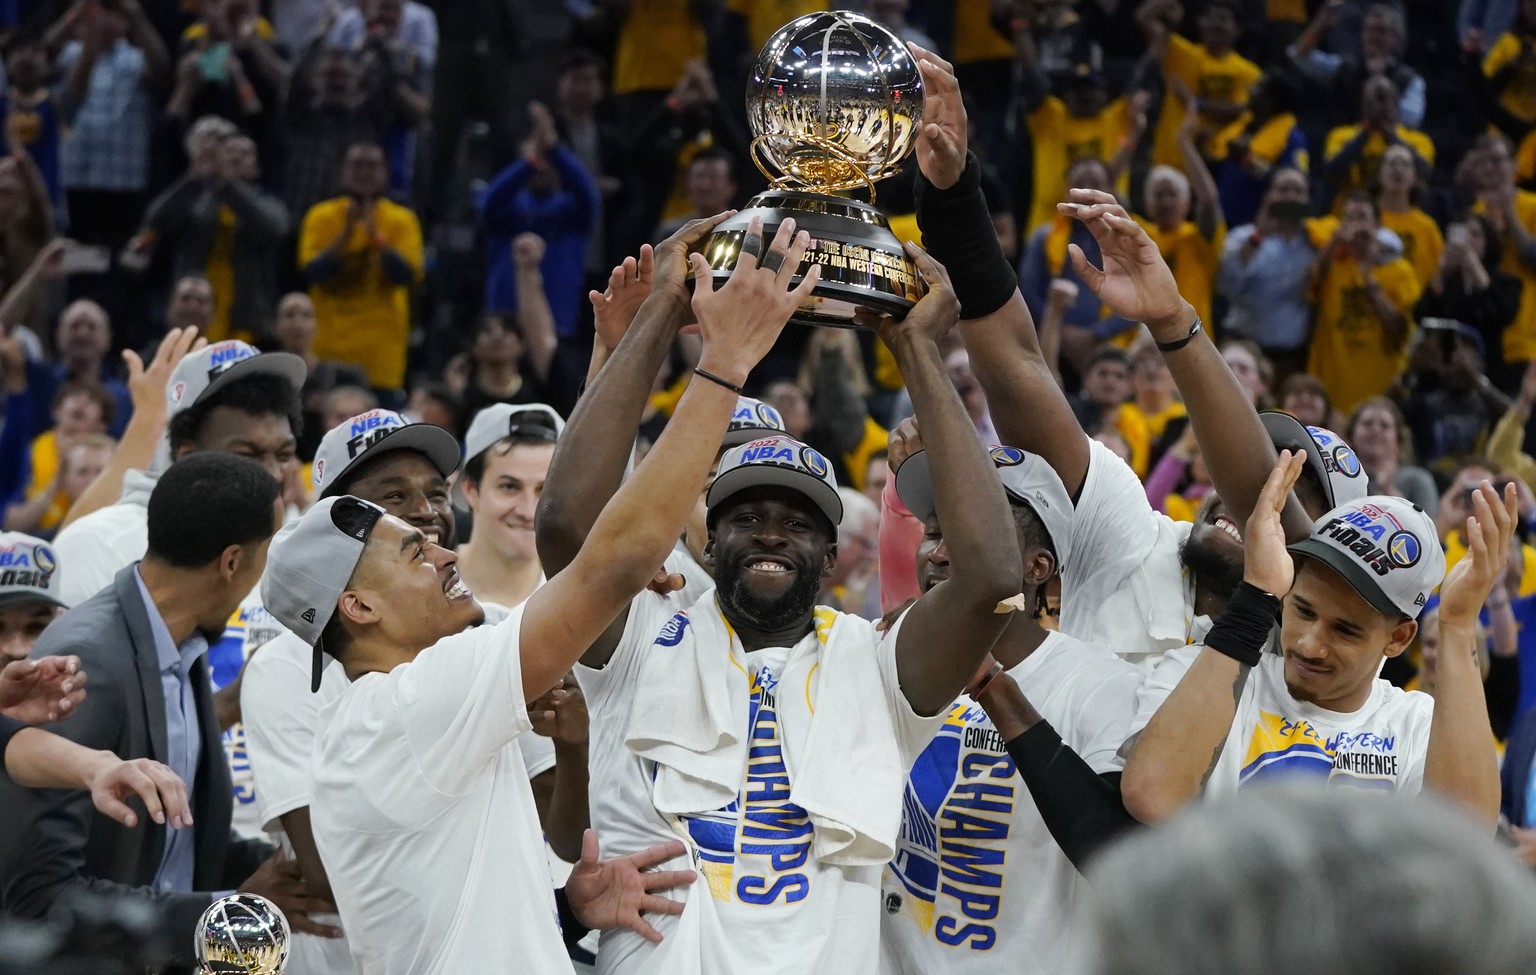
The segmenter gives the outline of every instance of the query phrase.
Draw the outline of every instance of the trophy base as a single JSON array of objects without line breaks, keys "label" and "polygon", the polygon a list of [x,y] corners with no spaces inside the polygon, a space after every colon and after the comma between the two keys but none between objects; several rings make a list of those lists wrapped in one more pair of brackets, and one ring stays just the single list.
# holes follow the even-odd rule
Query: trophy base
[{"label": "trophy base", "polygon": [[809,301],[790,317],[792,323],[814,326],[855,327],[854,312],[861,307],[902,318],[925,292],[921,279],[883,213],[868,204],[835,196],[774,188],[751,199],[745,209],[717,227],[702,251],[712,269],[716,288],[723,286],[735,264],[750,221],[755,215],[762,218],[766,245],[785,218],[793,218],[798,228],[811,234],[812,242],[793,279],[798,283],[813,263],[822,266],[822,276]]}]

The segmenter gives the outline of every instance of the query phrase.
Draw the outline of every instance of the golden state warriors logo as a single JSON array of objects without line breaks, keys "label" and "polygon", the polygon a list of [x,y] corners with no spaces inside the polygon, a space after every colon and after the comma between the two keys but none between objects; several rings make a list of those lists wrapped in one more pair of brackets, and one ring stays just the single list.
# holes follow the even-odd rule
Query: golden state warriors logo
[{"label": "golden state warriors logo", "polygon": [[990,456],[996,467],[1009,467],[1021,465],[1025,458],[1024,452],[1017,448],[1005,446],[998,446],[991,449]]},{"label": "golden state warriors logo", "polygon": [[755,406],[754,411],[760,424],[766,427],[778,430],[785,430],[784,422],[778,411],[768,404],[759,402]]},{"label": "golden state warriors logo", "polygon": [[51,574],[57,567],[56,559],[49,548],[43,545],[39,545],[34,547],[33,556],[34,566],[45,575]]},{"label": "golden state warriors logo", "polygon": [[1330,455],[1335,468],[1347,476],[1352,477],[1358,476],[1361,470],[1360,462],[1350,447],[1341,443],[1333,448]]},{"label": "golden state warriors logo", "polygon": [[818,478],[823,479],[828,475],[830,468],[828,461],[818,452],[809,446],[801,448],[800,457],[802,464],[811,473]]},{"label": "golden state warriors logo", "polygon": [[1405,530],[1399,530],[1389,538],[1387,547],[1389,556],[1394,564],[1403,568],[1411,567],[1417,563],[1421,555],[1421,546],[1417,536]]}]

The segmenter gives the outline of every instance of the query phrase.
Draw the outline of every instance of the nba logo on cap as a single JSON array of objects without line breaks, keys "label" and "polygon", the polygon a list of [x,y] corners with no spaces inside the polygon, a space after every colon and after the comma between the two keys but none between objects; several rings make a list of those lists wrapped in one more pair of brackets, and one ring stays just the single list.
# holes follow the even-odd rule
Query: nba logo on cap
[{"label": "nba logo on cap", "polygon": [[171,399],[173,403],[178,404],[180,403],[185,394],[186,388],[185,382],[176,382],[171,390]]}]

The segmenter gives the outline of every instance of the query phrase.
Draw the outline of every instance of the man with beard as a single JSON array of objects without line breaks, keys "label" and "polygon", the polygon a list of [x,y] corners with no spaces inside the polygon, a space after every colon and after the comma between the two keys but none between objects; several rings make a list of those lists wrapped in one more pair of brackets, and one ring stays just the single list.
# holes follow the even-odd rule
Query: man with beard
[{"label": "man with beard", "polygon": [[[594,313],[596,340],[591,375],[602,369],[632,325],[641,303],[651,294],[655,271],[655,256],[658,250],[664,251],[694,225],[686,225],[656,248],[649,244],[641,245],[638,255],[613,268],[605,292],[590,291],[589,297]],[[692,602],[714,585],[712,573],[702,554],[707,541],[705,496],[702,492],[667,565],[667,571],[683,578],[682,598]],[[716,460],[716,466],[726,450],[763,437],[788,433],[782,414],[771,405],[756,399],[740,395]],[[612,367],[619,372],[647,368],[649,357],[631,357],[623,358]],[[647,381],[656,375],[654,368],[645,375]]]},{"label": "man with beard", "polygon": [[[820,279],[815,268],[796,289],[787,288],[810,240],[785,222],[763,268],[749,248],[717,292],[704,266],[691,302],[673,302],[684,277],[649,302],[675,332],[691,309],[704,335],[698,376],[654,450],[601,513],[579,552],[502,623],[478,627],[485,614],[458,575],[455,558],[418,529],[355,496],[325,498],[278,539],[263,589],[279,618],[312,647],[312,687],[319,686],[325,653],[339,661],[351,682],[323,713],[314,753],[313,829],[361,969],[377,975],[462,972],[495,960],[499,970],[571,971],[550,916],[556,913],[523,761],[511,742],[531,727],[526,701],[550,690],[651,579],[680,532],[736,402],[723,387],[743,382]],[[640,912],[678,913],[682,906],[655,894],[658,889],[693,880],[692,871],[636,873],[685,850],[674,840],[599,864],[596,837],[589,833],[569,885],[565,936],[580,936],[574,925],[629,926],[642,937],[660,939]],[[753,220],[748,233],[761,239],[761,220]],[[495,923],[478,923],[489,909]]]},{"label": "man with beard", "polygon": [[[1240,577],[1240,530],[1274,461],[1273,443],[1244,390],[1210,341],[1154,244],[1107,192],[1074,189],[1060,212],[1084,224],[1099,245],[1103,270],[1090,265],[1079,245],[1067,245],[1073,268],[1084,283],[1114,314],[1147,324],[1181,392],[1216,489],[1189,527],[1153,513],[1136,475],[1106,448],[1084,435],[1039,348],[1034,323],[993,234],[979,185],[977,162],[966,154],[966,113],[950,66],[932,54],[920,54],[925,85],[924,128],[918,139],[917,215],[926,239],[949,268],[960,268],[955,286],[962,305],[960,330],[1002,441],[1043,456],[1060,476],[1074,505],[1071,531],[1074,560],[1063,567],[1060,630],[1082,640],[1112,649],[1149,670],[1158,655],[1199,638]],[[1312,515],[1365,491],[1357,460],[1331,433],[1312,448],[1288,440],[1310,440],[1292,420],[1285,445],[1308,450]],[[1287,526],[1299,539],[1310,521],[1299,502],[1286,511]]]},{"label": "man with beard", "polygon": [[[914,246],[909,251],[930,289],[903,322],[866,318],[893,350],[932,442],[935,502],[956,553],[948,574],[882,635],[868,621],[813,605],[822,580],[834,565],[841,505],[826,457],[784,435],[766,437],[726,451],[708,494],[706,560],[712,564],[717,588],[693,603],[643,592],[583,657],[577,672],[592,714],[591,772],[594,824],[619,851],[635,850],[672,836],[686,837],[701,877],[687,894],[681,921],[661,920],[667,940],[656,948],[623,931],[605,933],[598,959],[603,973],[736,973],[756,971],[765,956],[785,970],[873,975],[878,958],[879,873],[895,850],[905,775],[1007,621],[1022,574],[1015,536],[994,527],[1009,518],[1006,497],[942,364],[936,340],[953,324],[957,308],[943,268]],[[719,218],[678,233],[657,251],[653,296],[575,412],[553,464],[537,531],[546,569],[567,563],[620,480],[652,378],[683,321],[685,257],[691,237],[703,237]],[[749,261],[762,250],[760,231],[749,231],[741,251]],[[699,280],[708,280],[707,264],[692,256]]]},{"label": "man with beard", "polygon": [[[1515,489],[1507,487],[1503,499],[1487,480],[1476,490],[1466,528],[1471,553],[1447,577],[1432,518],[1400,497],[1372,496],[1337,507],[1318,519],[1310,536],[1287,547],[1280,516],[1287,492],[1301,472],[1301,457],[1283,451],[1245,531],[1245,575],[1203,645],[1169,652],[1140,694],[1139,733],[1126,758],[1122,789],[1128,811],[1145,822],[1160,821],[1195,799],[1289,778],[1410,795],[1427,790],[1458,801],[1489,831],[1497,822],[1500,794],[1496,757],[1474,649],[1478,615],[1494,583],[1500,578],[1518,514]],[[1404,652],[1417,633],[1416,615],[1441,581],[1441,641],[1435,697],[1402,690],[1377,677],[1384,659]],[[1279,613],[1279,653],[1264,653]]]}]

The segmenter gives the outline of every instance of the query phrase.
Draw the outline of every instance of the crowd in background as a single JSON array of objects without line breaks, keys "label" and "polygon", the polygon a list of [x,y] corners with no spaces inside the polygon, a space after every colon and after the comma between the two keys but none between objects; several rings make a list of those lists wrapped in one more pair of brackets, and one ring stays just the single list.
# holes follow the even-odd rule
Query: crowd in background
[{"label": "crowd in background", "polygon": [[[546,404],[567,418],[604,347],[599,299],[614,266],[693,219],[742,205],[768,181],[752,164],[745,104],[747,71],[767,37],[792,18],[831,6],[816,0],[181,0],[14,0],[0,5],[0,393],[0,529],[42,538],[117,500],[126,472],[150,466],[167,418],[167,376],[196,335],[300,356],[306,366],[294,443],[274,449],[285,504],[302,511],[320,494],[320,438],[349,419],[382,407],[465,436],[486,407]],[[1040,346],[1084,431],[1131,465],[1156,511],[1190,522],[1213,487],[1176,385],[1145,327],[1111,313],[1074,269],[1069,244],[1100,262],[1094,235],[1057,209],[1071,186],[1114,192],[1152,239],[1254,404],[1341,434],[1376,494],[1404,496],[1432,516],[1452,566],[1465,555],[1473,488],[1486,479],[1519,492],[1520,537],[1484,610],[1486,700],[1499,739],[1536,704],[1536,351],[1536,1],[1523,0],[848,0],[851,6],[955,63],[994,228],[1039,332]],[[827,457],[842,493],[841,558],[822,595],[837,608],[878,619],[877,537],[890,434],[914,410],[893,354],[867,330],[788,329],[752,374],[747,392],[773,408],[787,433]],[[656,378],[641,427],[642,451],[659,437],[698,364],[698,337],[681,334]],[[984,441],[999,440],[967,352],[954,335],[942,347],[949,376]],[[1412,653],[1390,660],[1384,675],[1400,686],[1433,691],[1436,635],[1431,604]],[[913,159],[879,188],[877,202],[904,236],[916,236]],[[1536,867],[1536,831],[1517,829],[1523,859]]]}]

